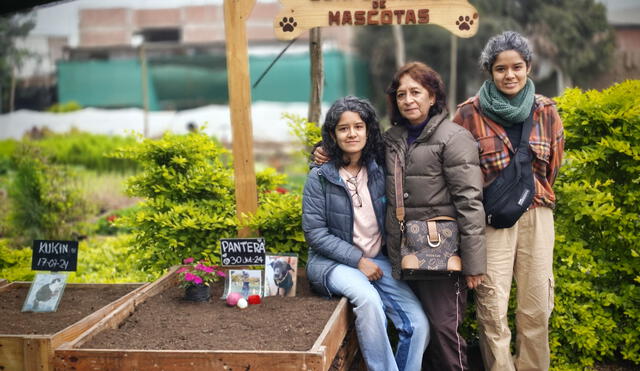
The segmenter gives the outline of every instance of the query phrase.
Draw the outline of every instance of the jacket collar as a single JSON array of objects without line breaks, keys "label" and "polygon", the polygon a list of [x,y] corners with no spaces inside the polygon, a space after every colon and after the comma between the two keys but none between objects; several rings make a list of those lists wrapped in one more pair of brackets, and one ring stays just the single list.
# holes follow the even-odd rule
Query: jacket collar
[{"label": "jacket collar", "polygon": [[[339,174],[339,170],[336,165],[335,161],[332,160],[320,166],[319,171],[321,176],[323,176],[330,182],[339,185],[344,184]],[[369,179],[372,179],[372,174],[381,171],[380,167],[374,159],[366,165],[367,171],[369,175]]]},{"label": "jacket collar", "polygon": [[[418,137],[415,142],[424,142],[428,140],[433,134],[439,126],[448,116],[448,110],[444,109],[441,113],[431,117],[422,132]],[[387,132],[392,140],[397,141],[402,141],[406,144],[407,136],[407,128],[405,123],[401,123],[387,130]]]}]

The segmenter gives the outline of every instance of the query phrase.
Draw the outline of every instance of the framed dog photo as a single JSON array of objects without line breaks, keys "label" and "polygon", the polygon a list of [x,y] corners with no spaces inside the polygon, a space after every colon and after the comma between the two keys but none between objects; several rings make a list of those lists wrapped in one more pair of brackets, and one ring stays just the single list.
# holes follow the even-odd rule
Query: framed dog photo
[{"label": "framed dog photo", "polygon": [[258,295],[262,296],[262,270],[244,269],[239,269],[235,270],[229,270],[225,284],[225,289],[222,298],[225,299],[229,293],[236,292],[241,293],[244,298],[247,298],[251,295]]},{"label": "framed dog photo", "polygon": [[66,283],[67,276],[63,273],[37,273],[34,278],[25,301],[23,305],[22,312],[32,311],[33,312],[54,312],[56,311],[62,296]]},{"label": "framed dog photo", "polygon": [[267,254],[265,257],[265,292],[264,296],[296,296],[298,265],[298,258],[297,254],[285,254],[277,255]]}]

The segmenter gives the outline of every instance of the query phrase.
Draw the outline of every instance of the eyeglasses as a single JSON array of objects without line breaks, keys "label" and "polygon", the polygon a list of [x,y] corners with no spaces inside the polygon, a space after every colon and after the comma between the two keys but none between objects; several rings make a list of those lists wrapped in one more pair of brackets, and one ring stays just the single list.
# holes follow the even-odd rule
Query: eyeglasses
[{"label": "eyeglasses", "polygon": [[361,197],[358,192],[357,185],[357,178],[358,177],[354,176],[347,179],[347,187],[350,192],[354,206],[359,208],[363,206],[363,205]]}]

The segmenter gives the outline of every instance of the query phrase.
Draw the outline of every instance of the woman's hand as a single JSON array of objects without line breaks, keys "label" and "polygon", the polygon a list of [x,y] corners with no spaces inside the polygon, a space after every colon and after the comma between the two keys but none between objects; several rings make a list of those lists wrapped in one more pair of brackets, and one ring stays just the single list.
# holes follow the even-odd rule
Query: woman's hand
[{"label": "woman's hand", "polygon": [[484,278],[484,275],[480,274],[481,275],[471,275],[465,276],[468,288],[470,289],[474,289],[480,285]]},{"label": "woman's hand", "polygon": [[331,159],[324,150],[322,146],[317,146],[313,153],[313,160],[316,164],[321,165],[331,160]]},{"label": "woman's hand", "polygon": [[383,274],[382,270],[380,269],[378,265],[369,259],[362,256],[358,264],[358,268],[370,281],[374,281],[382,278]]}]

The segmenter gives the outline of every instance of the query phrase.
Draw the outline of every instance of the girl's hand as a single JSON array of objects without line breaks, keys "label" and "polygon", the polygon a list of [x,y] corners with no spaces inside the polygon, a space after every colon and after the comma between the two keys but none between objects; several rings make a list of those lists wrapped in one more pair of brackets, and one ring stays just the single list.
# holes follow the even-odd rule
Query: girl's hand
[{"label": "girl's hand", "polygon": [[380,269],[378,265],[369,259],[362,256],[358,264],[358,268],[370,281],[374,281],[382,278],[383,274],[382,270]]}]

